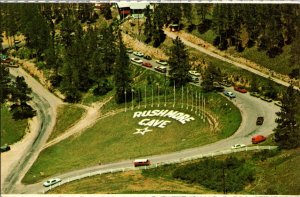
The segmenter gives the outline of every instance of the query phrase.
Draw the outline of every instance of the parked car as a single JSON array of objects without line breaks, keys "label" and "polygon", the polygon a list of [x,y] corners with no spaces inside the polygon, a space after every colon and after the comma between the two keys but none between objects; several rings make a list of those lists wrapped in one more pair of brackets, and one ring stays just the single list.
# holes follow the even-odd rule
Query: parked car
[{"label": "parked car", "polygon": [[262,135],[257,135],[253,137],[252,136],[252,140],[251,138],[253,144],[257,144],[266,140],[266,137]]},{"label": "parked car", "polygon": [[250,92],[250,95],[256,97],[260,97],[261,95],[257,92]]},{"label": "parked car", "polygon": [[282,107],[282,102],[280,101],[275,101],[274,104],[280,107]]},{"label": "parked car", "polygon": [[199,82],[199,77],[198,77],[191,75],[190,77],[191,81],[197,83],[195,82]]},{"label": "parked car", "polygon": [[137,159],[135,160],[134,161],[134,165],[135,167],[140,166],[149,166],[150,165],[150,161],[147,159]]},{"label": "parked car", "polygon": [[260,100],[261,99],[268,102],[272,102],[272,99],[266,96],[260,96]]},{"label": "parked car", "polygon": [[127,49],[127,53],[133,53],[133,50],[131,49]]},{"label": "parked car", "polygon": [[166,66],[165,65],[169,64],[165,61],[161,60],[156,60],[156,63]]},{"label": "parked car", "polygon": [[142,65],[149,68],[152,68],[152,64],[148,62],[143,62]]},{"label": "parked car", "polygon": [[11,149],[9,145],[6,144],[0,147],[1,152],[5,152],[10,150]]},{"label": "parked car", "polygon": [[135,52],[134,50],[133,55],[140,57],[143,57],[145,55],[143,53],[136,51]]},{"label": "parked car", "polygon": [[224,80],[221,82],[219,82],[219,84],[224,86],[227,87],[231,87],[231,85],[228,81]]},{"label": "parked car", "polygon": [[260,116],[258,118],[257,116],[256,125],[262,125],[264,121],[264,117]]},{"label": "parked car", "polygon": [[147,55],[143,57],[147,60],[152,60],[151,56]]},{"label": "parked car", "polygon": [[242,93],[247,93],[247,90],[244,88],[237,86],[236,87],[235,85],[234,90]]},{"label": "parked car", "polygon": [[231,147],[233,149],[243,148],[247,146],[244,144],[236,144]]},{"label": "parked car", "polygon": [[193,76],[200,77],[200,73],[196,72],[198,71],[190,70],[189,73],[190,76]]},{"label": "parked car", "polygon": [[235,94],[231,93],[233,92],[227,91],[222,92],[224,93],[224,95],[228,96],[230,98],[236,98]]},{"label": "parked car", "polygon": [[143,61],[141,59],[137,58],[131,58],[131,62],[132,61],[139,64],[143,63]]},{"label": "parked car", "polygon": [[154,68],[156,70],[162,73],[166,73],[167,71],[167,67],[163,66],[158,66]]},{"label": "parked car", "polygon": [[60,178],[52,178],[54,179],[50,179],[43,183],[43,186],[48,187],[52,185],[56,184],[62,181]]}]

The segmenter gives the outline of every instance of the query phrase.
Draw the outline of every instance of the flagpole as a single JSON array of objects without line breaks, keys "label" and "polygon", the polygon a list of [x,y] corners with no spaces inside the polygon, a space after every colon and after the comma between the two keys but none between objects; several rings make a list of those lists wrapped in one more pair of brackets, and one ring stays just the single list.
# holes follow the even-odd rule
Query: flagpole
[{"label": "flagpole", "polygon": [[125,98],[125,113],[126,111],[126,88],[124,92]]},{"label": "flagpole", "polygon": [[188,92],[188,88],[187,86],[187,91],[186,104],[186,109],[188,109],[188,96],[189,90]]},{"label": "flagpole", "polygon": [[157,88],[158,92],[157,90],[158,94],[158,105],[157,105],[159,108],[160,104],[160,100],[159,96],[160,98],[159,92],[160,94],[159,89],[159,83],[157,87],[158,89]]},{"label": "flagpole", "polygon": [[145,84],[145,108],[147,108],[147,99],[146,88],[147,86]]},{"label": "flagpole", "polygon": [[174,98],[173,107],[175,107],[175,93],[176,95],[175,86],[175,79],[174,82],[174,91],[173,89],[174,93]]},{"label": "flagpole", "polygon": [[183,108],[183,96],[184,92],[183,87],[182,85],[182,97],[181,104],[181,108]]},{"label": "flagpole", "polygon": [[153,107],[153,83],[152,86],[152,102],[151,107]]}]

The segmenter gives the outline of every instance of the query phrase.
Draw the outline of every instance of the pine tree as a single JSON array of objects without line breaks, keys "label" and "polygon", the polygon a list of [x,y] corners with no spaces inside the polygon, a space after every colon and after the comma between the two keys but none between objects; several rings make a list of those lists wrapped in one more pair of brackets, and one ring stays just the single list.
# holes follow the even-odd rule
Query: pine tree
[{"label": "pine tree", "polygon": [[286,149],[290,149],[295,148],[300,146],[300,135],[299,120],[296,119],[297,115],[299,117],[300,113],[299,106],[299,94],[300,93],[295,90],[294,89],[292,85],[288,87],[287,92],[283,97],[281,111],[276,113],[278,117],[275,122],[279,124],[275,130],[275,141],[279,146],[281,148]]},{"label": "pine tree", "polygon": [[217,67],[213,65],[209,65],[207,68],[203,77],[203,81],[201,85],[202,85],[203,89],[208,92],[214,90],[214,86],[213,83],[221,80],[221,72]]},{"label": "pine tree", "polygon": [[19,119],[23,119],[32,117],[37,113],[32,108],[27,102],[33,99],[32,98],[30,95],[32,92],[31,88],[29,88],[25,81],[24,77],[19,77],[19,75],[16,79],[12,93],[12,95],[13,101],[16,103],[11,106],[11,110],[13,114],[13,118],[18,120]]},{"label": "pine tree", "polygon": [[144,34],[146,38],[145,42],[147,43],[151,42],[152,36],[152,22],[150,13],[151,9],[150,11],[150,6],[148,5],[145,10],[145,16],[146,20],[145,23]]},{"label": "pine tree", "polygon": [[190,70],[191,66],[189,62],[189,56],[187,51],[183,43],[178,36],[174,41],[173,39],[173,45],[170,49],[170,56],[168,62],[170,69],[169,73],[171,78],[170,85],[176,84],[176,87],[180,87],[185,84],[188,83],[189,79],[188,71]]},{"label": "pine tree", "polygon": [[[130,99],[131,95],[131,84],[130,86],[131,80],[130,76],[129,63],[129,58],[126,52],[126,48],[123,43],[122,38],[120,31],[118,32],[119,42],[119,49],[114,69],[114,78],[115,86],[116,90],[115,99],[117,103],[121,103],[125,102],[125,96]],[[128,99],[126,100],[129,101]]]},{"label": "pine tree", "polygon": [[8,68],[6,68],[2,63],[0,66],[0,104],[1,104],[5,103],[8,99],[11,92],[11,77],[10,79]]}]

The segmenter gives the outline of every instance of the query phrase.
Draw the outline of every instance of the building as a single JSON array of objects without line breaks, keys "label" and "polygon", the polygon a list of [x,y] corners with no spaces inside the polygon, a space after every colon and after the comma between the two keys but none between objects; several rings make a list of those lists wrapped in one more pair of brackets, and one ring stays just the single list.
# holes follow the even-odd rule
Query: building
[{"label": "building", "polygon": [[147,6],[150,5],[150,9],[153,10],[153,6],[148,3],[136,3],[124,2],[120,2],[116,4],[119,12],[120,18],[122,19],[130,15],[131,16],[134,18],[143,18],[144,16],[144,8],[145,10]]}]

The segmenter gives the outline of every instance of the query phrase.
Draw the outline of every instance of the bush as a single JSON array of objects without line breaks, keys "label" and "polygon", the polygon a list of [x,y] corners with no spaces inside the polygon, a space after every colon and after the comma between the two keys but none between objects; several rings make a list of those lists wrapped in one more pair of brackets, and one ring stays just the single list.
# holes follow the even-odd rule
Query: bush
[{"label": "bush", "polygon": [[21,59],[30,59],[31,55],[31,50],[27,48],[20,48],[17,52],[17,56]]},{"label": "bush", "polygon": [[242,159],[240,160],[235,157],[231,156],[224,160],[224,161],[211,158],[195,163],[190,164],[177,168],[173,173],[174,178],[187,181],[189,183],[197,183],[202,185],[210,189],[215,190],[219,192],[224,190],[224,184],[225,182],[226,191],[231,192],[237,192],[242,190],[246,185],[254,180],[254,170],[252,166]]},{"label": "bush", "polygon": [[257,160],[264,161],[268,158],[276,156],[279,152],[279,150],[277,149],[273,149],[275,150],[264,150],[257,152],[253,154],[252,159]]},{"label": "bush", "polygon": [[13,119],[18,120],[20,120],[34,117],[36,115],[36,111],[32,109],[33,108],[29,105],[25,103],[21,104],[13,104],[10,109],[13,114]]}]

